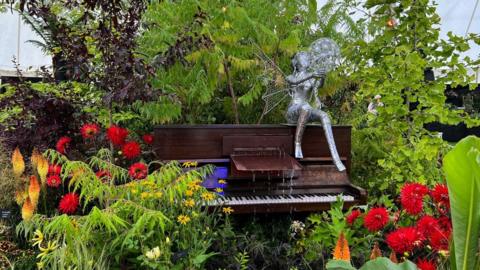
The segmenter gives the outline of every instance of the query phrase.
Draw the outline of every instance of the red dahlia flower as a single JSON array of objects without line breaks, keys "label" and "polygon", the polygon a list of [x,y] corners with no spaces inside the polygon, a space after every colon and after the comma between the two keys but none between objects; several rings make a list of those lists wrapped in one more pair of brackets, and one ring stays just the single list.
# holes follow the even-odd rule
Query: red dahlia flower
[{"label": "red dahlia flower", "polygon": [[390,233],[386,237],[386,242],[390,248],[394,251],[399,254],[404,254],[405,252],[409,252],[413,251],[413,249],[421,244],[421,239],[420,241],[418,232],[415,228],[411,227],[404,227],[396,230]]},{"label": "red dahlia flower", "polygon": [[450,218],[446,216],[443,216],[438,218],[438,222],[441,229],[447,231],[452,231],[452,224]]},{"label": "red dahlia flower", "polygon": [[64,195],[60,201],[59,206],[59,211],[65,214],[71,214],[75,213],[79,204],[79,197],[77,194],[73,193],[69,193],[65,195]]},{"label": "red dahlia flower", "polygon": [[57,188],[61,183],[62,182],[60,177],[57,175],[52,175],[48,177],[46,183],[49,187]]},{"label": "red dahlia flower", "polygon": [[419,219],[417,223],[417,229],[424,237],[428,238],[435,230],[439,230],[440,226],[438,220],[432,216],[426,215]]},{"label": "red dahlia flower", "polygon": [[448,208],[449,210],[450,206],[448,190],[447,186],[443,184],[437,184],[431,192],[431,195],[434,201],[435,202]]},{"label": "red dahlia flower", "polygon": [[129,174],[132,178],[137,179],[143,179],[147,176],[148,172],[148,170],[147,166],[143,163],[138,162],[131,165],[129,169]]},{"label": "red dahlia flower", "polygon": [[353,225],[354,223],[361,214],[362,213],[358,210],[353,210],[346,218],[346,220],[349,225]]},{"label": "red dahlia flower", "polygon": [[93,123],[94,124],[84,124],[81,128],[81,134],[84,139],[86,139],[93,138],[100,130],[99,126],[98,125]]},{"label": "red dahlia flower", "polygon": [[430,239],[430,244],[432,248],[433,249],[437,251],[448,251],[449,249],[449,241],[451,232],[450,231],[440,230],[436,230],[431,234]]},{"label": "red dahlia flower", "polygon": [[421,270],[436,270],[436,266],[434,262],[430,260],[422,259],[420,259],[416,264],[418,269]]},{"label": "red dahlia flower", "polygon": [[364,220],[364,225],[369,231],[374,232],[379,230],[383,228],[388,223],[389,219],[389,215],[387,209],[382,207],[375,207],[377,208],[373,208],[365,215]]},{"label": "red dahlia flower", "polygon": [[117,126],[115,125],[111,125],[107,130],[107,138],[115,145],[123,145],[125,142],[125,140],[128,135],[128,130]]},{"label": "red dahlia flower", "polygon": [[57,164],[50,164],[48,168],[48,174],[53,175],[60,175],[62,168],[62,166]]},{"label": "red dahlia flower", "polygon": [[428,189],[425,185],[417,183],[407,183],[402,187],[400,196],[401,202],[402,207],[406,210],[406,212],[412,215],[417,215],[423,211],[423,202],[424,196],[428,193]]},{"label": "red dahlia flower", "polygon": [[151,134],[145,134],[142,136],[142,140],[143,140],[145,144],[151,145],[152,144],[154,140],[154,136]]},{"label": "red dahlia flower", "polygon": [[133,159],[139,156],[141,152],[140,146],[137,142],[133,142],[133,141],[131,142],[127,142],[123,145],[122,149],[122,153],[125,158],[129,159]]},{"label": "red dahlia flower", "polygon": [[65,154],[66,152],[66,147],[67,149],[69,145],[72,140],[71,138],[64,136],[65,137],[61,137],[56,144],[56,150],[62,154]]}]

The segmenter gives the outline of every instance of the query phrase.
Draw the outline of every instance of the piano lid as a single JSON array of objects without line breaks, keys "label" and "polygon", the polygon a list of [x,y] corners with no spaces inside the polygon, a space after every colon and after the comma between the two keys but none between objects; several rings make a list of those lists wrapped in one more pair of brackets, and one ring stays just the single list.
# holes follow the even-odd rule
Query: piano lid
[{"label": "piano lid", "polygon": [[289,155],[281,152],[277,155],[273,154],[260,154],[256,151],[242,151],[241,155],[238,152],[231,155],[231,160],[233,164],[238,171],[260,172],[277,171],[298,171],[302,169],[302,166],[293,158]]}]

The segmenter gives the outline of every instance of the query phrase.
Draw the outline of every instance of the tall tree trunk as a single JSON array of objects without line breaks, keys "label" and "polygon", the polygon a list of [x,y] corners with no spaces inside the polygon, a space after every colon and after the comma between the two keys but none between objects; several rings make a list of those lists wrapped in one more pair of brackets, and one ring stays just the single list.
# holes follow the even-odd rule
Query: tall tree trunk
[{"label": "tall tree trunk", "polygon": [[235,119],[235,123],[240,125],[238,108],[237,99],[233,88],[233,84],[230,75],[229,67],[229,63],[227,59],[224,59],[224,66],[225,72],[227,79],[228,87],[230,95],[232,99],[232,109],[234,113]]}]

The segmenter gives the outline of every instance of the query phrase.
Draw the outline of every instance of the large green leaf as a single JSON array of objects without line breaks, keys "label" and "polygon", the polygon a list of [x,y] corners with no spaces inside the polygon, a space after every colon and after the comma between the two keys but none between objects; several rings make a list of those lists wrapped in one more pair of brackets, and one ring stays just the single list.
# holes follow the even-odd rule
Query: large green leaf
[{"label": "large green leaf", "polygon": [[393,262],[389,259],[385,257],[380,257],[376,259],[369,261],[360,268],[360,270],[417,270],[417,266],[412,262],[407,260],[408,261],[402,262],[404,263],[397,264]]},{"label": "large green leaf", "polygon": [[357,269],[353,267],[350,262],[342,260],[331,260],[327,262],[326,269],[329,270],[355,270]]},{"label": "large green leaf", "polygon": [[443,163],[443,169],[446,175],[450,198],[453,227],[453,239],[454,253],[456,265],[456,269],[467,270],[474,269],[480,228],[480,138],[469,136],[458,143],[445,157]]}]

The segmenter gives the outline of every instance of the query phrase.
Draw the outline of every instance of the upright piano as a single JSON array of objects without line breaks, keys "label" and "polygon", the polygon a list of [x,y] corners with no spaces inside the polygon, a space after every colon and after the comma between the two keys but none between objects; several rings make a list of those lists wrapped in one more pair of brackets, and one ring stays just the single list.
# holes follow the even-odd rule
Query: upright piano
[{"label": "upright piano", "polygon": [[350,183],[349,176],[351,165],[351,126],[332,126],[337,149],[347,171],[339,172],[333,163],[321,125],[307,125],[302,144],[304,158],[298,159],[294,158],[293,152],[295,125],[168,125],[155,127],[155,137],[154,148],[157,158],[163,161],[177,160],[181,162],[191,161],[200,164],[209,164],[228,168],[227,185],[222,196],[211,204],[229,206],[237,213],[304,212],[310,212],[329,209],[331,203],[336,201],[338,196],[344,200],[344,207],[366,203],[366,191]]}]

